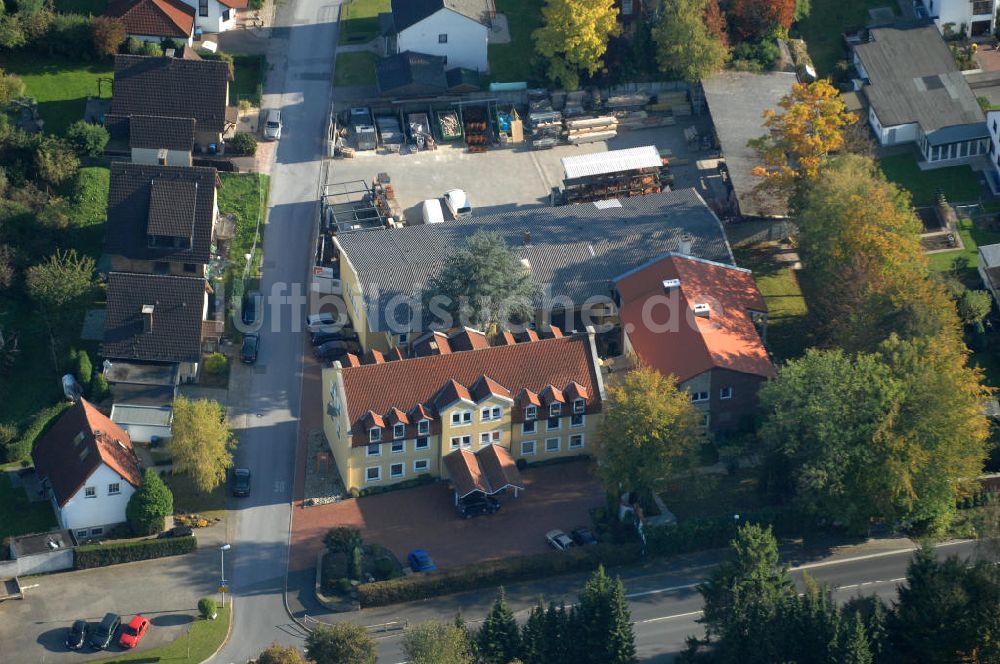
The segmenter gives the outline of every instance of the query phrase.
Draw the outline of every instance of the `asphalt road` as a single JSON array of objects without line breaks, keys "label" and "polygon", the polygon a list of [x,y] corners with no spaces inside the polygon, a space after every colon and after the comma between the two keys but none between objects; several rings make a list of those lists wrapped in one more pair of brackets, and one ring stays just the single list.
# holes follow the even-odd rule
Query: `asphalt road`
[{"label": "asphalt road", "polygon": [[330,99],[330,86],[339,2],[324,0],[299,0],[281,3],[271,36],[268,63],[271,68],[265,85],[264,107],[281,109],[284,125],[271,174],[269,222],[264,231],[264,258],[261,291],[269,301],[265,302],[259,359],[249,374],[250,381],[233,391],[244,395],[229,406],[240,440],[235,465],[253,469],[252,496],[234,504],[231,550],[226,553],[226,577],[235,596],[236,620],[228,645],[211,661],[219,663],[244,662],[272,642],[301,643],[301,633],[285,612],[283,597],[297,432],[301,393],[304,303],[284,302],[274,297],[306,292],[314,226],[317,213],[322,141]]}]

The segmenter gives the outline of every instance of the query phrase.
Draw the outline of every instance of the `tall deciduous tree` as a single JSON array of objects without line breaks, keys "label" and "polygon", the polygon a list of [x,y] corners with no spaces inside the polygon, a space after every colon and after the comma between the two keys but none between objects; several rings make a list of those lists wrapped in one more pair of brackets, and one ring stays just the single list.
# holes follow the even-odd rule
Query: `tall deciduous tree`
[{"label": "tall deciduous tree", "polygon": [[716,0],[667,0],[663,5],[661,16],[653,29],[653,38],[657,48],[657,62],[663,72],[693,84],[709,76],[723,67],[728,56],[728,48],[719,36],[708,27],[708,18],[712,18],[714,23],[722,18]]},{"label": "tall deciduous tree", "polygon": [[364,627],[348,622],[340,622],[330,626],[317,626],[306,638],[306,647],[309,659],[318,664],[375,664],[377,657],[377,644]]},{"label": "tall deciduous tree", "polygon": [[465,631],[454,624],[431,621],[409,626],[403,634],[402,648],[406,661],[412,664],[472,664],[473,660]]},{"label": "tall deciduous tree", "polygon": [[113,57],[128,35],[124,24],[120,18],[108,16],[97,16],[92,19],[93,41],[95,52],[102,57]]},{"label": "tall deciduous tree", "polygon": [[163,530],[165,517],[173,513],[173,494],[154,469],[147,468],[144,473],[142,484],[131,497],[126,508],[126,515],[129,526],[136,535],[146,535]]},{"label": "tall deciduous tree", "polygon": [[211,491],[225,481],[227,472],[232,464],[232,451],[235,447],[235,441],[227,421],[224,408],[218,402],[205,399],[190,400],[182,396],[173,401],[172,435],[169,445],[175,471],[189,474],[201,491]]},{"label": "tall deciduous tree", "polygon": [[273,644],[261,652],[256,659],[256,664],[308,664],[307,660],[303,658],[297,647],[291,646],[282,646],[274,642]]},{"label": "tall deciduous tree", "polygon": [[58,369],[59,363],[58,358],[65,326],[76,319],[93,288],[93,276],[96,262],[90,257],[79,255],[72,249],[64,252],[58,250],[44,263],[30,267],[26,275],[26,285],[28,293],[38,306],[46,323],[50,339],[50,348],[53,365]]},{"label": "tall deciduous tree", "polygon": [[597,452],[599,473],[608,491],[618,495],[624,490],[635,490],[645,499],[665,478],[688,466],[703,438],[700,413],[691,405],[688,393],[677,388],[674,377],[666,377],[652,369],[641,367],[626,375],[621,384],[609,389],[604,418],[601,423],[601,441]]},{"label": "tall deciduous tree", "polygon": [[46,135],[36,141],[34,164],[37,175],[44,182],[52,186],[58,186],[67,181],[79,171],[79,160],[73,150],[65,140],[53,136]]},{"label": "tall deciduous tree", "polygon": [[573,90],[579,87],[579,78],[582,71],[592,76],[603,68],[603,57],[606,52],[609,38],[620,34],[620,28],[617,21],[618,11],[615,0],[547,0],[542,10],[543,25],[533,33],[536,50],[546,63],[548,77],[554,82],[558,81],[566,89]]},{"label": "tall deciduous tree", "polygon": [[534,299],[540,292],[525,267],[497,233],[478,231],[467,240],[465,245],[446,258],[440,272],[429,279],[422,296],[425,312],[434,319],[423,322],[450,327],[460,324],[492,331],[514,319],[526,320],[533,316],[535,308]]},{"label": "tall deciduous tree", "polygon": [[771,38],[788,29],[791,25],[796,13],[796,0],[733,0],[728,11],[730,22],[741,39],[750,41]]},{"label": "tall deciduous tree", "polygon": [[479,661],[483,664],[506,664],[518,655],[520,648],[520,632],[516,621],[511,610],[507,604],[504,591],[501,586],[498,596],[480,629],[477,637]]},{"label": "tall deciduous tree", "polygon": [[992,296],[988,291],[980,290],[965,290],[959,297],[957,303],[957,311],[960,318],[965,325],[975,325],[982,322],[990,312],[992,307]]}]

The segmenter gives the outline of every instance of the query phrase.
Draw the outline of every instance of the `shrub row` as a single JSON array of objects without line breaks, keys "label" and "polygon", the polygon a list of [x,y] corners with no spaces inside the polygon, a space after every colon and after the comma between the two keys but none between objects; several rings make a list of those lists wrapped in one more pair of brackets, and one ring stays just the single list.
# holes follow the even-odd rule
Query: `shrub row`
[{"label": "shrub row", "polygon": [[438,572],[415,574],[401,578],[364,584],[358,586],[358,596],[362,608],[382,606],[453,593],[490,587],[555,575],[592,570],[601,564],[611,567],[638,562],[642,556],[639,544],[615,545],[602,543],[592,546],[503,559],[447,569]]},{"label": "shrub row", "polygon": [[36,413],[29,425],[21,436],[3,446],[2,455],[5,462],[16,462],[28,459],[36,442],[49,427],[69,406],[68,402],[62,401]]},{"label": "shrub row", "polygon": [[78,546],[75,550],[75,569],[85,569],[184,554],[192,552],[197,549],[197,542],[194,536],[173,538],[151,539],[127,542],[117,542]]},{"label": "shrub row", "polygon": [[425,473],[413,478],[385,486],[375,486],[360,490],[353,486],[349,492],[351,496],[355,498],[412,488],[432,483],[437,480],[434,476]]}]

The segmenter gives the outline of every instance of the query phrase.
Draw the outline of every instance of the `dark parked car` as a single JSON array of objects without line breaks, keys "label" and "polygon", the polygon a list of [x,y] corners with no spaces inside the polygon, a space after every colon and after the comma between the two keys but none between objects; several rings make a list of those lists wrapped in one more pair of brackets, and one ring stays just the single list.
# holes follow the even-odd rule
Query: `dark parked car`
[{"label": "dark parked car", "polygon": [[318,360],[333,362],[340,359],[349,353],[362,354],[361,346],[357,342],[340,340],[327,342],[314,348],[314,352]]},{"label": "dark parked car", "polygon": [[78,650],[82,648],[85,643],[88,632],[88,623],[83,620],[75,620],[66,638],[66,647],[71,650]]},{"label": "dark parked car", "polygon": [[107,613],[98,625],[90,632],[89,639],[89,643],[94,649],[101,650],[107,649],[113,640],[121,624],[121,618],[117,614],[111,613]]},{"label": "dark parked car", "polygon": [[241,350],[241,362],[248,364],[252,364],[256,362],[258,355],[259,346],[260,342],[260,338],[258,334],[244,334]]},{"label": "dark parked car", "polygon": [[409,553],[407,559],[409,565],[414,573],[429,572],[437,571],[437,568],[427,551],[423,549],[415,549]]},{"label": "dark parked car", "polygon": [[187,526],[176,526],[157,535],[159,539],[163,539],[177,537],[184,537],[192,535],[192,529]]},{"label": "dark parked car", "polygon": [[334,332],[327,332],[323,331],[312,333],[311,337],[312,345],[315,347],[331,341],[348,341],[357,342],[359,338],[357,334],[353,329],[344,327],[342,330]]},{"label": "dark parked car", "polygon": [[500,504],[496,499],[491,496],[486,496],[480,493],[476,493],[460,500],[456,506],[459,515],[466,519],[470,519],[477,516],[485,514],[492,514],[496,512],[500,509]]},{"label": "dark parked car", "polygon": [[243,497],[248,496],[250,492],[251,476],[251,470],[244,468],[238,468],[233,471],[232,480],[232,492],[235,497]]},{"label": "dark parked car", "polygon": [[579,546],[597,544],[598,540],[589,528],[585,527],[579,527],[572,530],[570,534],[573,542]]},{"label": "dark parked car", "polygon": [[250,291],[244,294],[242,301],[241,316],[243,324],[251,326],[257,322],[258,310],[262,308],[262,296],[260,292],[256,291]]}]

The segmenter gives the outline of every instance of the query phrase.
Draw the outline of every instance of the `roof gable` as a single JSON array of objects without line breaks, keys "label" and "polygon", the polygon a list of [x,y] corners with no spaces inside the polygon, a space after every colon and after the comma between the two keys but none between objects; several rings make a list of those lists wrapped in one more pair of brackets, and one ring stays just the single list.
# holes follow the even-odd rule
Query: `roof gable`
[{"label": "roof gable", "polygon": [[187,39],[193,35],[195,16],[195,8],[179,0],[112,0],[108,5],[106,15],[121,18],[128,34],[132,35]]},{"label": "roof gable", "polygon": [[444,9],[448,9],[480,23],[485,23],[494,12],[493,3],[489,0],[392,0],[391,7],[395,29],[400,32]]}]

